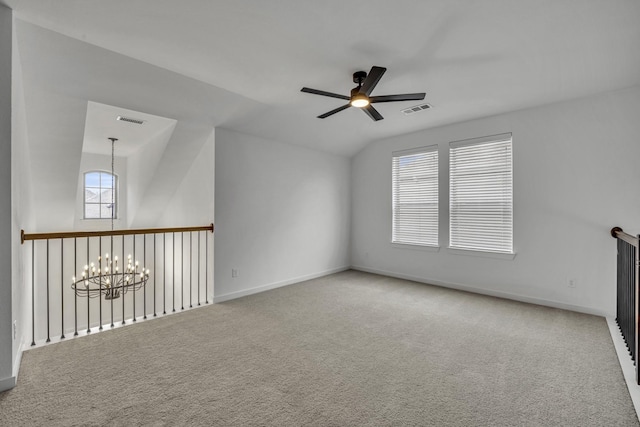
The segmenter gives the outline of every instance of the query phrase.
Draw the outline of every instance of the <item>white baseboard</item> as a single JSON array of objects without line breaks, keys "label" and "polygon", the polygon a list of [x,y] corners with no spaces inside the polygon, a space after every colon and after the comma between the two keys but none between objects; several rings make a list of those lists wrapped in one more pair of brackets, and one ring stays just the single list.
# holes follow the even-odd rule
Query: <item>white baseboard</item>
[{"label": "white baseboard", "polygon": [[13,368],[12,372],[12,376],[4,379],[0,379],[0,392],[6,391],[15,387],[17,383],[18,375],[23,351],[24,343],[21,341],[18,349],[17,356]]},{"label": "white baseboard", "polygon": [[15,387],[17,382],[17,377],[14,376],[6,378],[0,380],[0,392],[6,391]]},{"label": "white baseboard", "polygon": [[522,295],[499,291],[490,290],[472,286],[413,276],[401,273],[375,269],[367,267],[351,265],[351,269],[392,277],[443,287],[491,296],[539,305],[540,305],[604,317],[607,317],[608,314],[596,308],[580,306],[549,300]]},{"label": "white baseboard", "polygon": [[13,375],[16,379],[16,382],[18,377],[21,361],[22,355],[25,347],[25,343],[24,340],[21,340],[19,346],[15,362],[13,368]]},{"label": "white baseboard", "polygon": [[640,385],[637,385],[635,379],[635,367],[627,349],[626,345],[620,332],[617,324],[613,318],[607,317],[607,322],[611,336],[625,380],[631,398],[636,412],[636,417],[640,412]]},{"label": "white baseboard", "polygon": [[214,295],[213,300],[214,303],[219,303],[254,294],[281,287],[317,278],[347,270],[351,268],[350,266],[344,266],[320,272],[302,276],[282,281],[275,282],[268,284],[240,291],[233,292],[221,295]]}]

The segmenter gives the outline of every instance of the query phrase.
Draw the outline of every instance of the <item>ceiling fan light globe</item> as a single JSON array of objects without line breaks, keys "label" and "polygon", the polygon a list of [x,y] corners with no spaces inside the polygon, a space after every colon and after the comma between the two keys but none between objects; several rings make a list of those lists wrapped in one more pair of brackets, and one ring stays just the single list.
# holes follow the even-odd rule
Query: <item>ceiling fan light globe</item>
[{"label": "ceiling fan light globe", "polygon": [[354,97],[351,101],[351,106],[359,108],[363,108],[369,105],[370,103],[368,98],[363,96],[359,96],[361,97]]}]

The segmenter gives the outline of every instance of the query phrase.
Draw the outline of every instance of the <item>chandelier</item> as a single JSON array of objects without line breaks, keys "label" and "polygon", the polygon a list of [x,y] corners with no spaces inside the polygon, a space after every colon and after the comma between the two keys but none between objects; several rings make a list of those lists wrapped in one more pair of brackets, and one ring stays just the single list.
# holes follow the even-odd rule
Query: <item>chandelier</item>
[{"label": "chandelier", "polygon": [[[72,277],[72,288],[77,296],[93,298],[104,295],[106,300],[116,299],[130,290],[136,291],[143,287],[149,279],[149,270],[139,266],[139,262],[129,254],[125,263],[119,264],[118,256],[110,257],[108,252],[103,256],[99,255],[96,262],[85,265],[80,278]],[[115,203],[114,197],[115,189],[115,180],[112,181],[111,198],[111,231],[114,231]],[[111,174],[114,179],[115,142],[118,138],[108,138],[111,142]]]}]

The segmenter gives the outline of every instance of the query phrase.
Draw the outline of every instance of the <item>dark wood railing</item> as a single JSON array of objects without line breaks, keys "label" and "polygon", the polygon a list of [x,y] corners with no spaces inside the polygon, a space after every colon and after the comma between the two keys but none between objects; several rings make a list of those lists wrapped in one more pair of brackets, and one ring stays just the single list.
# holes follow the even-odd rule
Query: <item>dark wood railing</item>
[{"label": "dark wood railing", "polygon": [[611,231],[611,235],[617,239],[617,274],[616,321],[623,337],[636,368],[636,383],[640,384],[639,348],[640,294],[640,236],[633,236],[626,233],[619,227],[614,227]]},{"label": "dark wood railing", "polygon": [[[167,310],[183,309],[209,302],[211,265],[208,234],[214,232],[214,224],[208,226],[97,231],[82,231],[28,234],[21,231],[21,243],[32,242],[25,256],[31,263],[31,312],[32,346],[39,342],[50,342],[53,335],[63,339],[72,332],[75,337],[82,331],[103,330],[104,326],[115,327],[116,323],[125,324],[130,320],[147,319],[147,315],[167,314]],[[129,260],[131,254],[131,268],[127,267]]]}]

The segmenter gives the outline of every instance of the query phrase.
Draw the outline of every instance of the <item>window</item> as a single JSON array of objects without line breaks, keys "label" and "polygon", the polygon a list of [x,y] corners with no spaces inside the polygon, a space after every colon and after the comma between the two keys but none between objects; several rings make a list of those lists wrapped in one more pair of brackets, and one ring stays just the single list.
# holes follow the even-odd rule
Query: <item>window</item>
[{"label": "window", "polygon": [[397,243],[427,246],[438,246],[438,158],[437,145],[393,153],[392,162],[392,243]]},{"label": "window", "polygon": [[84,219],[108,219],[117,217],[116,202],[117,204],[117,177],[108,172],[98,171],[92,171],[84,173]]},{"label": "window", "polygon": [[513,253],[512,137],[510,133],[488,137],[450,143],[450,248],[493,252]]}]

